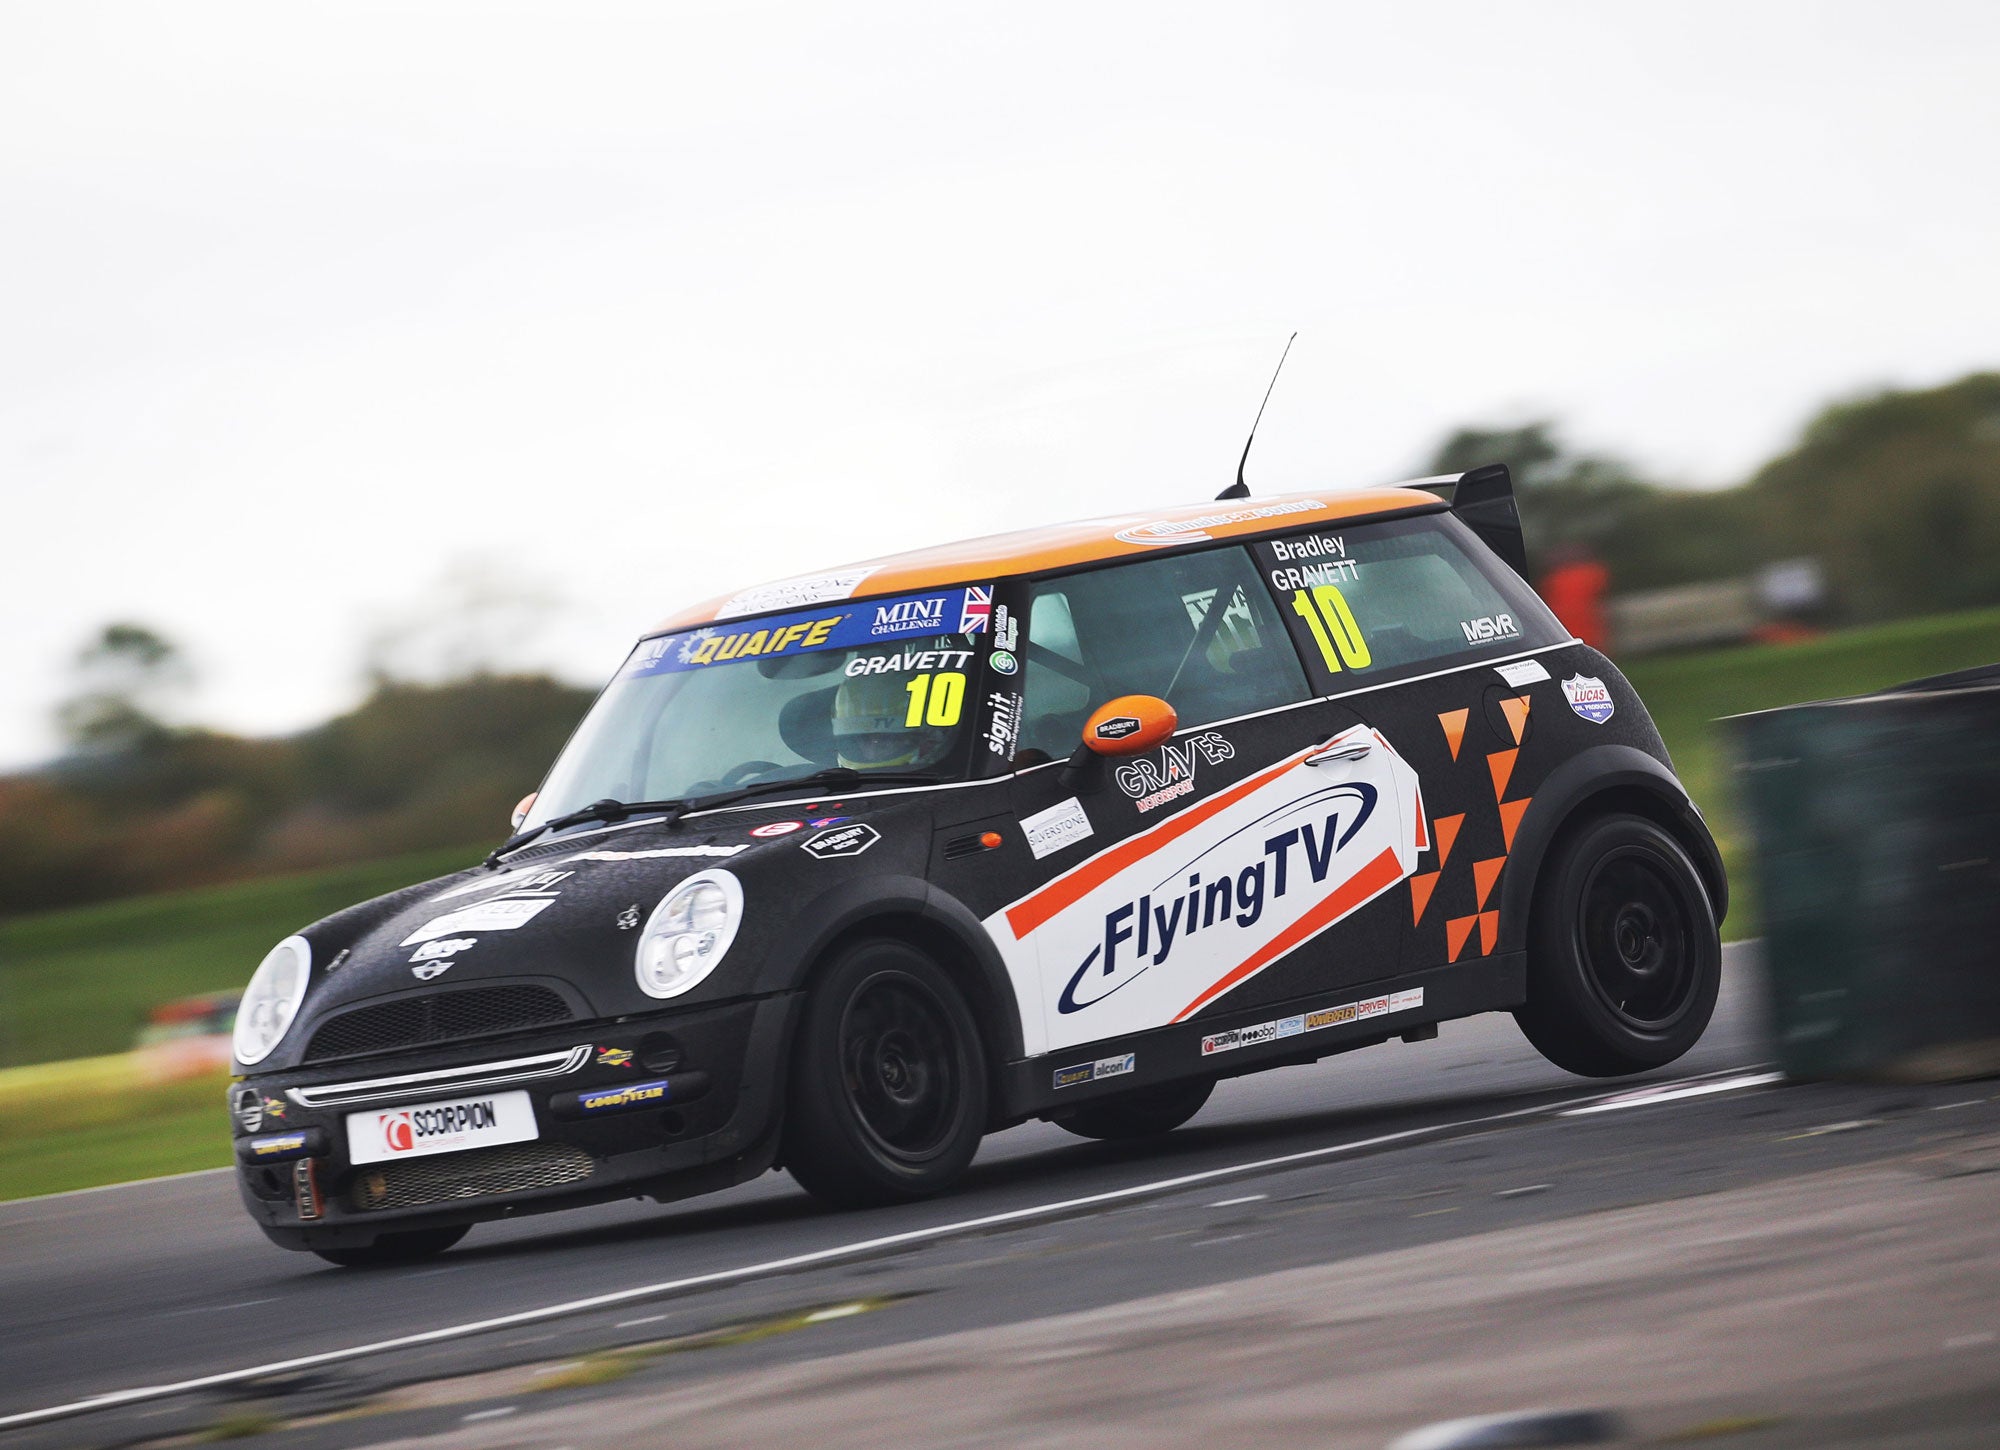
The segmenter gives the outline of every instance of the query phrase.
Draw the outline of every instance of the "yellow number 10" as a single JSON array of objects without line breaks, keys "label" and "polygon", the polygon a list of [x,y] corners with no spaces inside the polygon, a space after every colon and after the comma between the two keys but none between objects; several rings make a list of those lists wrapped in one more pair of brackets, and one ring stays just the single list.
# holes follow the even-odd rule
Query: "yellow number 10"
[{"label": "yellow number 10", "polygon": [[918,674],[904,687],[911,697],[906,718],[906,729],[926,724],[942,727],[956,725],[961,717],[966,681],[964,673],[951,672],[934,675]]},{"label": "yellow number 10", "polygon": [[1371,656],[1349,607],[1337,587],[1328,584],[1315,587],[1309,595],[1306,590],[1295,590],[1292,597],[1292,609],[1306,621],[1329,672],[1339,672],[1345,666],[1352,669],[1366,668],[1371,662]]}]

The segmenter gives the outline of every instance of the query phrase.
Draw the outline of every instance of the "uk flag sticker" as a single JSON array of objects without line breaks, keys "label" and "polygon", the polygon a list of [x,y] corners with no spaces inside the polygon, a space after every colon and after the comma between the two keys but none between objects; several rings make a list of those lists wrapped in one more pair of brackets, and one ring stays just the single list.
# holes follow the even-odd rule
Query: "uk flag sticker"
[{"label": "uk flag sticker", "polygon": [[1574,713],[1593,724],[1603,724],[1613,716],[1615,707],[1611,694],[1601,679],[1578,675],[1561,682],[1561,687]]},{"label": "uk flag sticker", "polygon": [[992,605],[992,588],[969,587],[965,589],[958,632],[968,634],[985,632],[989,627]]}]

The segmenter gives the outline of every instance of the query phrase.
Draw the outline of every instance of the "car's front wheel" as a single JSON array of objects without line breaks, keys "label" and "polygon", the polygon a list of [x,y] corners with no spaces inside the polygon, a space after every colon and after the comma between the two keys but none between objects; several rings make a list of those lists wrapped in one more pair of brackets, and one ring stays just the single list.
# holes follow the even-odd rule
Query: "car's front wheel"
[{"label": "car's front wheel", "polygon": [[340,1266],[361,1268],[382,1267],[419,1262],[445,1252],[465,1237],[469,1230],[467,1225],[384,1233],[370,1245],[312,1250],[317,1256]]},{"label": "car's front wheel", "polygon": [[1562,839],[1542,867],[1529,923],[1528,998],[1513,1014],[1531,1043],[1554,1064],[1580,1075],[1606,1077],[1639,1072],[1673,1062],[1695,1044],[1712,1015],[1719,988],[1721,955],[1719,932],[1709,894],[1688,855],[1671,835],[1651,820],[1631,814],[1608,814],[1591,819]]},{"label": "car's front wheel", "polygon": [[947,1188],[971,1162],[985,1128],[988,1096],[984,1052],[969,1006],[947,973],[922,951],[903,942],[878,938],[850,945],[820,974],[809,993],[790,1074],[783,1152],[784,1165],[810,1193],[837,1206],[854,1207],[920,1199]]}]

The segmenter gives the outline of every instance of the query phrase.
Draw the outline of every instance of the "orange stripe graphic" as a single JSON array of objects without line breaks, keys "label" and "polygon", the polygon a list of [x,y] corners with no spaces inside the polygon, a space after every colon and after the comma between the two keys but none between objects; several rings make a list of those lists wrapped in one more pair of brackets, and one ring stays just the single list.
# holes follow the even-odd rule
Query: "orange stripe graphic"
[{"label": "orange stripe graphic", "polygon": [[1446,923],[1448,955],[1448,961],[1455,963],[1462,952],[1477,920],[1476,916],[1466,916],[1460,918],[1448,919]]},{"label": "orange stripe graphic", "polygon": [[1486,907],[1486,903],[1506,861],[1505,857],[1477,861],[1473,862],[1473,872],[1477,895],[1477,905],[1482,910]]},{"label": "orange stripe graphic", "polygon": [[1530,696],[1524,696],[1499,701],[1516,745],[1520,745],[1523,741],[1524,732],[1532,701]]},{"label": "orange stripe graphic", "polygon": [[1172,1020],[1179,1023],[1223,992],[1381,892],[1401,878],[1402,869],[1393,849],[1385,849],[1348,881],[1307,911],[1304,915],[1202,993]]},{"label": "orange stripe graphic", "polygon": [[1532,798],[1524,798],[1513,802],[1503,802],[1498,806],[1503,827],[1504,848],[1511,853],[1514,839],[1523,815]]},{"label": "orange stripe graphic", "polygon": [[1410,880],[1413,910],[1413,924],[1420,923],[1441,873],[1433,872],[1412,876]]},{"label": "orange stripe graphic", "polygon": [[1519,752],[1517,748],[1488,754],[1487,758],[1495,789],[1496,801],[1502,798]]},{"label": "orange stripe graphic", "polygon": [[1193,807],[1077,866],[1042,889],[1006,911],[1006,920],[1018,941],[1127,867],[1135,865],[1265,784],[1318,749],[1317,744]]},{"label": "orange stripe graphic", "polygon": [[1438,867],[1442,868],[1448,858],[1464,818],[1464,813],[1437,818],[1434,824],[1438,845]]},{"label": "orange stripe graphic", "polygon": [[1480,913],[1478,917],[1482,955],[1490,955],[1497,945],[1499,912],[1495,910]]},{"label": "orange stripe graphic", "polygon": [[1461,748],[1470,710],[1462,708],[1456,710],[1440,712],[1437,718],[1446,735],[1452,760],[1456,762]]}]

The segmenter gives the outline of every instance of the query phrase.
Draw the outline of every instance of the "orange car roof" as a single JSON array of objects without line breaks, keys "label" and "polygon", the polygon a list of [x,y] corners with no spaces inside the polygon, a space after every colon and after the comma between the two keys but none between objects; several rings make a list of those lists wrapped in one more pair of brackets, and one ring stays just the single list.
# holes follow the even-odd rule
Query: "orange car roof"
[{"label": "orange car roof", "polygon": [[1073,522],[966,540],[860,562],[817,574],[773,582],[687,608],[659,624],[651,633],[679,630],[719,620],[809,606],[824,601],[910,593],[1155,553],[1169,548],[1443,506],[1438,497],[1411,484],[1352,491],[1289,494],[1184,505],[1151,512]]}]

